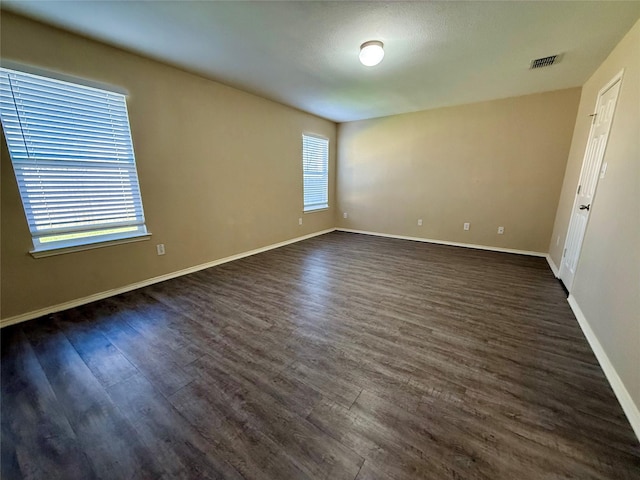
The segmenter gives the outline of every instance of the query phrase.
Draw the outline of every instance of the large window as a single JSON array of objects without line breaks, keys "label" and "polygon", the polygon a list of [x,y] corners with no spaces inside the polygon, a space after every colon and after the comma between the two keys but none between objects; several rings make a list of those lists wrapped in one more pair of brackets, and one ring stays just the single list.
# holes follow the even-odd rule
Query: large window
[{"label": "large window", "polygon": [[11,158],[34,247],[33,253],[43,252],[104,242],[147,237],[125,98],[124,94],[0,67],[0,117]]},{"label": "large window", "polygon": [[305,212],[321,209],[328,208],[328,155],[329,143],[328,139],[312,135],[303,134],[303,174],[304,208]]}]

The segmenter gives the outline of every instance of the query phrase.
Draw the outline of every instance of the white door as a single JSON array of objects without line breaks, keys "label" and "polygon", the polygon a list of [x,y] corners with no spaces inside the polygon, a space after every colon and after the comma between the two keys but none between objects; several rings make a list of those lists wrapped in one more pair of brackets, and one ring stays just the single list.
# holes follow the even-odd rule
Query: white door
[{"label": "white door", "polygon": [[591,211],[599,177],[603,177],[606,169],[602,164],[622,78],[622,72],[601,90],[599,94],[593,119],[574,203],[560,269],[560,277],[567,289],[571,291],[572,286],[589,217]]}]

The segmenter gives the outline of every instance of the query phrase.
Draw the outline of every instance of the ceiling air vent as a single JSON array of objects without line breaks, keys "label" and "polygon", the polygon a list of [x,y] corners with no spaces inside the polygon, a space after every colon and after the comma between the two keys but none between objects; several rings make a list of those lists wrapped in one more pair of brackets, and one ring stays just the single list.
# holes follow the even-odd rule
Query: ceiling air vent
[{"label": "ceiling air vent", "polygon": [[532,60],[531,62],[530,69],[535,69],[550,66],[558,62],[559,60],[559,55],[552,55],[554,56],[549,56]]}]

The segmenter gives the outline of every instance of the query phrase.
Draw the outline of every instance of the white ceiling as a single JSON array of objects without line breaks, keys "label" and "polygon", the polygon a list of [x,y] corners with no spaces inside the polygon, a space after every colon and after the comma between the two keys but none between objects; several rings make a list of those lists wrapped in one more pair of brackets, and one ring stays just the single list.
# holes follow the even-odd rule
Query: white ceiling
[{"label": "white ceiling", "polygon": [[[640,16],[640,1],[516,1],[428,2],[192,1],[58,1],[2,0],[2,8],[64,28],[339,122],[348,121],[565,88],[582,85]],[[386,54],[381,65],[366,68],[358,62],[359,44],[372,39],[384,41]],[[562,62],[549,68],[528,70],[530,60],[562,52]]]}]

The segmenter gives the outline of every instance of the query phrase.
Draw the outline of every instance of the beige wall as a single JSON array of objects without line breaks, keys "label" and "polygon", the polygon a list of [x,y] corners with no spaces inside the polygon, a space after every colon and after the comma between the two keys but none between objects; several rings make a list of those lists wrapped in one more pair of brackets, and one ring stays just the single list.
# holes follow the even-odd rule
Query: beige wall
[{"label": "beige wall", "polygon": [[624,75],[604,160],[608,165],[606,176],[599,180],[571,293],[575,299],[638,409],[640,405],[640,22],[638,22],[583,87],[578,116],[556,219],[550,250],[554,262],[559,266],[590,127],[590,114],[595,108],[598,91],[624,67]]},{"label": "beige wall", "polygon": [[[343,228],[539,252],[547,251],[563,177],[580,94],[580,88],[564,90],[342,124],[339,128],[338,163],[338,225]],[[471,222],[470,231],[463,231],[463,222]],[[497,235],[498,226],[505,226],[505,235]],[[419,218],[423,218],[423,227],[416,226]],[[342,212],[348,212],[348,219],[342,219]]]},{"label": "beige wall", "polygon": [[[1,314],[3,319],[87,296],[334,226],[334,194],[336,127],[334,123],[184,72],[2,11],[1,22],[1,56],[5,58],[123,87],[129,91],[128,108],[148,229],[153,235],[151,241],[116,246],[34,260],[28,253],[32,245],[3,137],[1,164]],[[301,132],[315,132],[330,138],[331,149],[330,211],[302,215]],[[156,243],[165,243],[167,255],[156,256]],[[298,217],[304,217],[304,226],[298,226]]]}]

